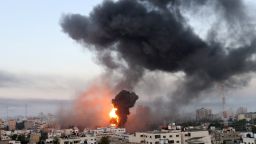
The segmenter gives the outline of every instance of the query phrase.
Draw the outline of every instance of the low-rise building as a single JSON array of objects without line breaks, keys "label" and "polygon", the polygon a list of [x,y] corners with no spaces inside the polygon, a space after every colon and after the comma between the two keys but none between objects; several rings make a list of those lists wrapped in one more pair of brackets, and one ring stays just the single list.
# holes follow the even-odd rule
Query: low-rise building
[{"label": "low-rise building", "polygon": [[251,132],[244,132],[240,133],[240,134],[242,138],[242,144],[256,144],[256,134],[255,134]]},{"label": "low-rise building", "polygon": [[208,131],[204,130],[204,131],[199,130],[197,131],[188,131],[182,132],[182,144],[199,144],[197,143],[206,144],[211,144],[211,136],[210,136]]},{"label": "low-rise building", "polygon": [[142,132],[137,132],[133,135],[130,135],[129,138],[129,142],[132,143],[136,143],[155,144],[192,144],[196,143],[205,144],[211,144],[211,139],[209,134],[208,131],[187,131],[183,132],[178,130],[172,130],[170,131],[160,131]]},{"label": "low-rise building", "polygon": [[31,135],[30,133],[30,138],[29,143],[32,144],[37,144],[40,140],[40,135],[41,137],[40,133],[32,133]]},{"label": "low-rise building", "polygon": [[77,144],[82,143],[86,144],[84,143],[89,144],[97,144],[96,137],[95,135],[91,134],[85,134],[87,135],[79,136],[71,136],[63,138],[59,138],[58,141],[59,144]]},{"label": "low-rise building", "polygon": [[[96,134],[96,135],[107,134],[122,134],[126,132],[126,129],[124,128],[108,127],[103,127],[105,128],[98,128],[94,130],[87,130],[87,132],[92,132]],[[86,132],[85,130],[84,132]]]},{"label": "low-rise building", "polygon": [[231,144],[240,144],[241,142],[241,138],[240,133],[236,132],[234,128],[230,127],[228,128],[226,128],[222,130],[217,130],[212,132],[212,143],[215,144],[224,144],[222,143]]},{"label": "low-rise building", "polygon": [[48,138],[61,137],[61,136],[63,132],[62,130],[57,130],[51,129],[53,130],[49,130],[47,134],[48,136]]},{"label": "low-rise building", "polygon": [[19,141],[9,141],[8,144],[21,144],[21,142]]},{"label": "low-rise building", "polygon": [[8,131],[0,130],[0,139],[1,141],[5,141],[10,140],[10,134],[8,133],[6,132]]},{"label": "low-rise building", "polygon": [[245,120],[249,121],[255,119],[256,119],[256,112],[250,112],[248,113],[242,113],[237,115],[237,120]]}]

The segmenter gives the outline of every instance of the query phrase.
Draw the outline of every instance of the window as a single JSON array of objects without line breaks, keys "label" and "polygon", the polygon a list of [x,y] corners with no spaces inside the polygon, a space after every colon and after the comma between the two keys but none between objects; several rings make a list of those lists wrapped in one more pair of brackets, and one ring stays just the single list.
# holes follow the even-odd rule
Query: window
[{"label": "window", "polygon": [[163,138],[166,138],[166,136],[163,136]]},{"label": "window", "polygon": [[168,142],[169,144],[173,144],[174,142],[174,140],[169,140]]},{"label": "window", "polygon": [[179,137],[179,135],[176,135],[176,137]]},{"label": "window", "polygon": [[158,138],[160,138],[160,135],[155,135],[156,140]]},{"label": "window", "polygon": [[179,143],[179,141],[176,141],[176,143]]},{"label": "window", "polygon": [[169,135],[170,139],[172,136],[173,135]]}]

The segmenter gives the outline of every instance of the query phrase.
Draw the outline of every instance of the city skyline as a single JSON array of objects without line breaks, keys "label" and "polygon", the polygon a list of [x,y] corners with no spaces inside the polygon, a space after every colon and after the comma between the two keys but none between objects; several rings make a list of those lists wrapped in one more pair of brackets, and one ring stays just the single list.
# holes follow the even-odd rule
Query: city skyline
[{"label": "city skyline", "polygon": [[[104,73],[104,69],[99,63],[94,53],[86,49],[63,33],[60,23],[61,19],[65,14],[76,13],[83,15],[88,15],[94,7],[102,3],[102,0],[88,1],[90,0],[82,1],[77,0],[71,2],[49,1],[39,2],[29,1],[25,3],[18,1],[10,1],[3,3],[0,7],[0,14],[3,22],[0,23],[2,40],[0,48],[2,52],[0,55],[1,59],[0,64],[0,99],[15,99],[19,104],[19,100],[24,101],[30,99],[51,101],[66,101],[71,102],[84,92],[90,83],[99,77]],[[165,97],[168,93],[164,90],[175,84],[175,80],[182,79],[182,74],[160,72],[154,71],[147,75],[153,79],[151,81],[143,80],[138,83],[135,92],[142,97],[139,102],[149,98]],[[227,99],[227,104],[228,108],[235,108],[246,105],[249,111],[255,111],[256,107],[254,107],[256,80],[255,74],[252,74],[248,85],[244,86],[243,83],[236,88],[226,90],[225,95]],[[217,88],[212,92],[202,94],[208,96],[198,101],[192,101],[185,111],[191,107],[195,108],[202,107],[209,105],[214,109],[219,110],[221,105],[221,99]],[[190,18],[190,12],[184,12],[184,16],[188,19],[188,23],[193,29],[202,39],[206,37],[206,31],[208,27],[207,22],[211,24],[214,18],[209,17],[205,23],[196,15]],[[256,2],[252,0],[246,0],[244,1],[251,18],[255,18],[254,10],[256,10]],[[153,92],[144,84],[153,85],[158,80],[162,85],[155,86]],[[5,108],[7,104],[0,103],[0,108]],[[165,82],[158,79],[167,79]],[[2,110],[1,116],[5,115]],[[55,111],[60,107],[57,105]]]}]

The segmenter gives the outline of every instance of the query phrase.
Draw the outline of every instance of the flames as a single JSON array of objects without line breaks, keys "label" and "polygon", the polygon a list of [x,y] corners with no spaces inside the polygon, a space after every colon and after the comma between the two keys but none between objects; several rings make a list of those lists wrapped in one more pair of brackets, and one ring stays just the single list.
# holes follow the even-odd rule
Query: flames
[{"label": "flames", "polygon": [[109,114],[110,120],[110,125],[116,127],[117,127],[117,125],[119,122],[119,118],[117,114],[116,115],[117,108],[115,108],[114,105]]}]

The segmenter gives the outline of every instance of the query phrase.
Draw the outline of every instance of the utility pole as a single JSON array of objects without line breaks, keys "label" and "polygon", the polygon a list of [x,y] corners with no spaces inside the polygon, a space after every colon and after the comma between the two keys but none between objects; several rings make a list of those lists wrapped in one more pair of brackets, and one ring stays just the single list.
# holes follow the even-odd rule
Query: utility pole
[{"label": "utility pole", "polygon": [[220,94],[222,101],[222,118],[224,123],[224,127],[227,127],[228,125],[228,118],[226,108],[226,98],[224,92],[224,86],[225,85],[221,84],[220,89]]},{"label": "utility pole", "polygon": [[25,119],[27,119],[27,109],[28,105],[26,103],[25,105]]},{"label": "utility pole", "polygon": [[7,104],[6,111],[6,118],[8,122],[9,116],[8,110],[8,106]]}]

